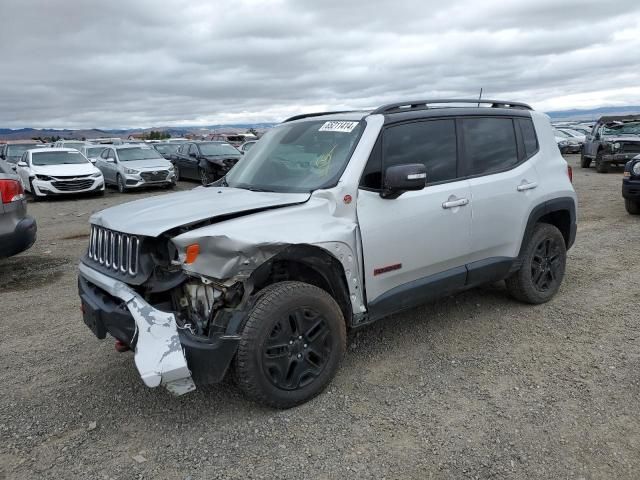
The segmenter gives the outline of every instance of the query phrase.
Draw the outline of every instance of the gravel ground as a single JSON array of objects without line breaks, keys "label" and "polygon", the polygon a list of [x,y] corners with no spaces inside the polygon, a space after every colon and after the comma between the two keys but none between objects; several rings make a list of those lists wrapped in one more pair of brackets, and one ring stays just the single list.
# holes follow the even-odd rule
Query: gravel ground
[{"label": "gravel ground", "polygon": [[[621,171],[604,175],[577,167],[578,157],[571,156],[580,203],[578,239],[570,253],[565,282],[559,294],[548,304],[531,307],[508,299],[502,284],[476,289],[391,318],[352,336],[343,366],[328,390],[313,401],[289,411],[272,411],[245,400],[231,381],[175,398],[162,389],[146,389],[137,375],[131,353],[115,353],[112,341],[98,341],[81,321],[76,286],[76,263],[86,247],[89,213],[111,205],[164,191],[152,191],[121,195],[110,190],[105,197],[32,203],[29,211],[39,222],[39,240],[30,251],[0,262],[0,479],[248,478],[470,478],[635,479],[640,477],[640,319],[638,314],[640,219],[626,214],[621,196]],[[195,185],[181,183],[181,190]]]}]

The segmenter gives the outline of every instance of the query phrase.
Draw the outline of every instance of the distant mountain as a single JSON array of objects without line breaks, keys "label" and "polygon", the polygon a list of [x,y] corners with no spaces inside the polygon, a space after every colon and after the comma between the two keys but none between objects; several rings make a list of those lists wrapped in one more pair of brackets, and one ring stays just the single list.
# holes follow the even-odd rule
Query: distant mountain
[{"label": "distant mountain", "polygon": [[605,115],[617,115],[640,114],[640,106],[624,106],[622,107],[603,107],[592,109],[574,109],[570,110],[546,112],[554,121],[589,120],[596,120]]}]

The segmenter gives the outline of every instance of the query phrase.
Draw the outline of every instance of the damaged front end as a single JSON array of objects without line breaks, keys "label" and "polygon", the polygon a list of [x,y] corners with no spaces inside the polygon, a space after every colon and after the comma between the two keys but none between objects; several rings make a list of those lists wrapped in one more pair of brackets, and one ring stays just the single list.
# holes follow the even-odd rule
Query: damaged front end
[{"label": "damaged front end", "polygon": [[167,238],[155,239],[132,236],[94,227],[91,234],[89,250],[79,268],[79,287],[84,321],[99,339],[104,339],[108,333],[119,342],[135,350],[135,364],[145,385],[149,387],[163,386],[173,393],[180,395],[196,389],[196,385],[216,383],[222,380],[236,351],[239,338],[237,331],[244,316],[244,283],[236,281],[219,282],[200,276],[186,275],[175,258],[176,252]]}]

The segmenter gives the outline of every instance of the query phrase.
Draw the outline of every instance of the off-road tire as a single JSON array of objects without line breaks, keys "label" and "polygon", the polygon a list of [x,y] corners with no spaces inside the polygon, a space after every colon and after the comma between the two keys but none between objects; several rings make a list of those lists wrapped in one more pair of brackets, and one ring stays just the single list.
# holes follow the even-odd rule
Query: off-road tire
[{"label": "off-road tire", "polygon": [[[255,301],[244,324],[238,349],[234,362],[235,380],[245,394],[257,402],[279,409],[290,408],[310,400],[324,390],[336,373],[346,350],[346,329],[344,317],[336,301],[324,290],[306,283],[286,280],[266,287]],[[285,372],[272,364],[278,362],[288,365]],[[293,384],[286,385],[287,379],[293,379]],[[321,368],[312,367],[322,362]],[[304,328],[296,327],[300,321]],[[315,351],[322,351],[323,355],[317,355]],[[301,319],[296,319],[297,314],[303,315]],[[302,372],[299,376],[294,372]]]},{"label": "off-road tire", "polygon": [[580,164],[581,168],[589,168],[591,164],[592,160],[587,157],[584,156],[584,152],[583,151],[581,155]]},{"label": "off-road tire", "polygon": [[120,193],[126,193],[127,190],[125,182],[122,177],[122,176],[118,174],[116,180],[117,188]]},{"label": "off-road tire", "polygon": [[[564,238],[558,228],[552,225],[544,223],[537,223],[534,228],[523,249],[520,269],[506,279],[507,290],[512,297],[522,302],[533,304],[540,304],[549,301],[557,292],[562,282],[566,266],[566,246]],[[544,258],[540,261],[540,247],[545,245],[548,241],[552,247],[551,252],[542,252]],[[540,284],[548,279],[547,288]],[[555,258],[550,261],[549,256]]]},{"label": "off-road tire", "polygon": [[605,162],[604,162],[603,158],[602,151],[599,151],[596,156],[595,162],[596,170],[599,173],[608,173],[609,171],[609,164]]},{"label": "off-road tire", "polygon": [[625,207],[628,213],[634,215],[640,215],[640,201],[631,199],[625,199]]}]

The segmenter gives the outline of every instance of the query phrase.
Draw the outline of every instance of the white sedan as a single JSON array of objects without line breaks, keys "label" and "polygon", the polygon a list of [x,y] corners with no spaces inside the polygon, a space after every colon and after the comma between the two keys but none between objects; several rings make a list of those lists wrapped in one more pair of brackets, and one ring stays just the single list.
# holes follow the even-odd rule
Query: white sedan
[{"label": "white sedan", "polygon": [[25,189],[37,198],[55,195],[61,195],[77,193],[89,193],[104,194],[105,183],[102,173],[83,155],[77,150],[69,148],[47,148],[43,149],[31,149],[25,152],[17,165],[17,173],[20,177]]}]

